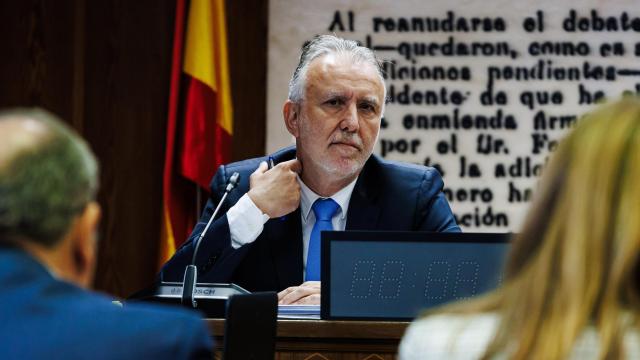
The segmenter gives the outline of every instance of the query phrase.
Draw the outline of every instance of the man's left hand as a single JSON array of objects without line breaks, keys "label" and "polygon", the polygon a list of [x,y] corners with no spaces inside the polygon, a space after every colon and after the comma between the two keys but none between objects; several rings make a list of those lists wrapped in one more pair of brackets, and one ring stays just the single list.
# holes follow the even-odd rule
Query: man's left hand
[{"label": "man's left hand", "polygon": [[278,305],[319,305],[320,303],[321,281],[307,281],[300,285],[301,286],[290,287],[278,293]]}]

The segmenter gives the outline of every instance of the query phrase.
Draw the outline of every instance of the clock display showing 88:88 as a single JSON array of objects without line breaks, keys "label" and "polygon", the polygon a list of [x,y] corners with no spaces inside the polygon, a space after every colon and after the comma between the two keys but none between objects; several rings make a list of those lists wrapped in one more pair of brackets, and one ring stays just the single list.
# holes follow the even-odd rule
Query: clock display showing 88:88
[{"label": "clock display showing 88:88", "polygon": [[[463,260],[451,261],[443,259],[435,259],[430,261],[422,268],[423,272],[413,271],[408,271],[405,262],[400,260],[385,260],[379,264],[376,260],[360,259],[354,261],[352,267],[350,295],[353,299],[367,299],[371,297],[388,300],[398,299],[402,294],[403,289],[415,295],[419,291],[429,303],[455,299],[464,299],[479,294],[479,275],[481,270],[479,262],[472,260]],[[498,278],[498,285],[503,279]]]}]

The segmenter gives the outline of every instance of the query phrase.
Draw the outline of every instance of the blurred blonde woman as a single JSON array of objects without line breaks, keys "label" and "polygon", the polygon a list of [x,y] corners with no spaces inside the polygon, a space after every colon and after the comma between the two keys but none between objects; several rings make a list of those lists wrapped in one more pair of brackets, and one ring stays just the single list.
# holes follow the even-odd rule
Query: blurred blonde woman
[{"label": "blurred blonde woman", "polygon": [[640,359],[640,142],[640,99],[626,98],[613,104],[604,106],[583,118],[558,148],[544,172],[533,204],[519,236],[515,240],[505,268],[505,282],[503,287],[479,299],[443,307],[414,322],[407,331],[400,347],[400,359],[422,359]]}]

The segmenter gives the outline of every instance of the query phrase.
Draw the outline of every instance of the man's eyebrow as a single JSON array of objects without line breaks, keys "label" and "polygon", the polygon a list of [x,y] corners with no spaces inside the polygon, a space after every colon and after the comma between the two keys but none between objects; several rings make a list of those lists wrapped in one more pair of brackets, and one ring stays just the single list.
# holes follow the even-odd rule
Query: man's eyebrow
[{"label": "man's eyebrow", "polygon": [[379,104],[379,102],[377,98],[372,96],[366,96],[361,99],[360,102],[365,102],[374,105],[378,106]]}]

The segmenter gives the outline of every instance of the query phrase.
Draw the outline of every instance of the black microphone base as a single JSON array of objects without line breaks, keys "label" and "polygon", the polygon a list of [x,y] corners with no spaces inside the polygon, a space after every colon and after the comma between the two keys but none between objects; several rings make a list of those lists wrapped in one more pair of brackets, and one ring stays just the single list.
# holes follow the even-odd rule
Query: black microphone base
[{"label": "black microphone base", "polygon": [[[200,310],[207,318],[225,318],[226,304],[229,297],[233,295],[244,294],[250,294],[250,292],[235,284],[213,283],[197,283],[194,295],[195,301],[197,305],[196,309]],[[181,306],[183,290],[183,284],[179,282],[163,282],[151,291],[136,294],[132,301],[139,301],[159,303]]]}]

